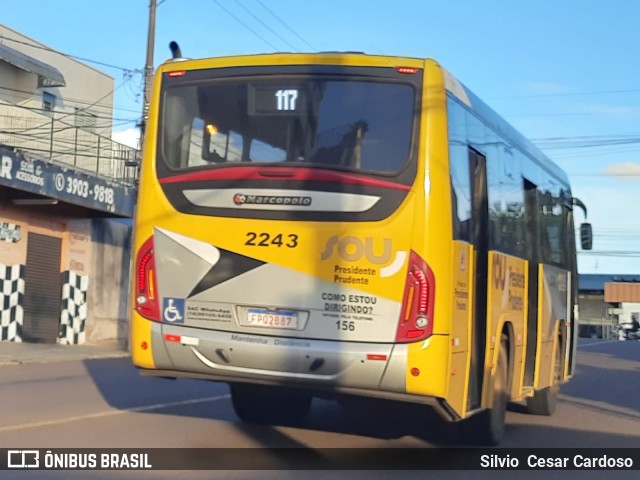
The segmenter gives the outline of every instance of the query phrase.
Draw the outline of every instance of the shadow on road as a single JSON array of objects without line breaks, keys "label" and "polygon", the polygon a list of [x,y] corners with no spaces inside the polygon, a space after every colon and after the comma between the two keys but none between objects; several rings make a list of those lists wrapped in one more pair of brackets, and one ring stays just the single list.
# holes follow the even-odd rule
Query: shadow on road
[{"label": "shadow on road", "polygon": [[[169,380],[139,376],[129,359],[86,360],[85,366],[102,395],[111,406],[118,409],[144,411],[150,415],[167,415],[200,418],[204,422],[212,421],[212,426],[221,421],[232,424],[257,444],[266,447],[292,448],[309,446],[296,439],[291,429],[272,426],[242,424],[233,412],[229,398],[219,398],[228,394],[227,385],[212,382],[192,380]],[[390,440],[389,447],[459,446],[455,426],[442,421],[433,410],[426,407],[383,401],[362,401],[357,406],[342,407],[334,402],[314,399],[310,416],[304,421],[283,426],[303,430],[341,434],[351,438],[355,436],[375,441]],[[515,407],[508,412],[508,427],[501,447],[637,447],[639,437],[620,434],[589,432],[546,425],[532,425],[532,417]],[[611,378],[612,383],[621,381],[625,373],[613,371],[603,372],[594,367],[581,365],[575,380],[569,383],[563,391],[573,398],[581,396],[620,407],[637,408],[638,396],[631,399],[620,398],[608,390],[606,385],[594,393],[592,382],[594,378]],[[200,447],[221,447],[220,440],[212,436],[211,444]],[[219,399],[215,402],[206,400],[213,397]],[[354,442],[344,439],[345,444]],[[637,390],[637,382],[632,386]]]}]

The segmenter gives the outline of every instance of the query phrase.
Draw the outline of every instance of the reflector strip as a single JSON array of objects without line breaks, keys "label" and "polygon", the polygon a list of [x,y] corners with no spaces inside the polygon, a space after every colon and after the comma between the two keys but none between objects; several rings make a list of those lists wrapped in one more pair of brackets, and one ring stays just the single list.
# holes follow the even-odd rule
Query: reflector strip
[{"label": "reflector strip", "polygon": [[148,275],[149,282],[148,286],[148,290],[149,294],[148,296],[151,301],[155,300],[154,281],[154,270],[150,268]]},{"label": "reflector strip", "polygon": [[419,337],[424,334],[424,331],[422,330],[411,330],[406,333],[406,337],[409,338],[414,338]]},{"label": "reflector strip", "polygon": [[407,302],[404,319],[404,322],[407,322],[410,318],[412,311],[413,305],[413,301],[415,289],[414,285],[410,285],[408,295]]},{"label": "reflector strip", "polygon": [[381,354],[367,354],[366,358],[368,359],[366,360],[375,360],[386,361],[388,357],[387,355]]},{"label": "reflector strip", "polygon": [[182,345],[193,346],[199,346],[199,338],[178,335],[172,334],[164,334],[165,341],[170,342],[181,343]]}]

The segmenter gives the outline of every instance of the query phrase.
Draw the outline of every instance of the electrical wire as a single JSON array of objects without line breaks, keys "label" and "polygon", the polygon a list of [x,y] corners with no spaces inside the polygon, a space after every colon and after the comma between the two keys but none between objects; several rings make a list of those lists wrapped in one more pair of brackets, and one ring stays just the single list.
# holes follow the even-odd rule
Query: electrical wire
[{"label": "electrical wire", "polygon": [[211,0],[216,4],[229,15],[251,32],[257,37],[269,45],[274,51],[278,51],[278,48],[257,32],[237,16],[232,12],[225,7],[219,0]]},{"label": "electrical wire", "polygon": [[[76,116],[84,118],[88,120],[106,120],[110,122],[115,121],[117,122],[122,121],[131,122],[140,120],[137,117],[133,118],[115,117],[107,115],[99,115],[91,113],[84,112]],[[41,107],[31,107],[19,105],[11,105],[11,107],[50,116],[52,112]],[[0,113],[0,118],[12,119],[17,117],[12,114],[4,114]],[[0,108],[4,105],[0,103]]]},{"label": "electrical wire", "polygon": [[65,57],[110,68],[132,73],[137,72],[142,72],[142,69],[131,69],[86,58],[64,53],[47,46],[24,41],[0,35],[0,40],[8,41],[51,52]]},{"label": "electrical wire", "polygon": [[[110,103],[98,103],[85,100],[76,99],[72,97],[66,97],[66,96],[61,99],[66,103],[68,102],[72,104],[85,105],[104,107],[105,109],[109,109],[113,105]],[[13,93],[24,94],[21,98],[26,100],[34,97],[37,95],[33,92],[27,91],[9,87],[0,86],[0,90]],[[125,111],[138,113],[138,110],[129,109],[113,106],[113,110]],[[111,89],[111,93],[115,92],[117,88],[121,88],[121,86]]]},{"label": "electrical wire", "polygon": [[300,51],[287,40],[283,37],[276,31],[273,29],[260,18],[254,14],[254,13],[241,3],[237,0],[234,1],[238,5],[257,21],[273,34],[276,36],[290,47],[296,52]]},{"label": "electrical wire", "polygon": [[636,93],[640,92],[640,89],[623,89],[619,90],[594,91],[586,92],[566,92],[560,93],[538,94],[517,95],[513,96],[494,97],[489,100],[505,100],[529,98],[561,97],[580,96],[602,95],[607,94]]},{"label": "electrical wire", "polygon": [[257,3],[265,10],[275,18],[278,22],[309,47],[310,47],[313,52],[317,51],[317,49],[301,36],[293,29],[286,23],[275,13],[264,4],[261,0],[257,0]]},{"label": "electrical wire", "polygon": [[[93,103],[88,105],[85,107],[77,109],[75,112],[70,112],[66,113],[61,116],[56,118],[57,121],[60,121],[72,115],[77,115],[77,114],[87,110],[89,108],[100,102],[105,98],[113,94],[117,90],[123,86],[121,83],[120,85],[101,97]],[[21,132],[26,132],[32,130],[36,130],[46,126],[50,124],[50,121],[46,121],[45,123],[31,127],[21,130]]]}]

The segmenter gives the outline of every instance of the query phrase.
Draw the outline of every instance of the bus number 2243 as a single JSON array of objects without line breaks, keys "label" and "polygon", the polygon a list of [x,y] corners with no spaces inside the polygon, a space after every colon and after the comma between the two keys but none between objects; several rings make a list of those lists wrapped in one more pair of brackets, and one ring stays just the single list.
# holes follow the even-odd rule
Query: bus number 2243
[{"label": "bus number 2243", "polygon": [[298,246],[298,235],[294,234],[285,234],[279,233],[275,235],[272,235],[268,233],[264,233],[248,232],[246,235],[247,239],[244,245],[266,247],[272,246],[294,248]]}]

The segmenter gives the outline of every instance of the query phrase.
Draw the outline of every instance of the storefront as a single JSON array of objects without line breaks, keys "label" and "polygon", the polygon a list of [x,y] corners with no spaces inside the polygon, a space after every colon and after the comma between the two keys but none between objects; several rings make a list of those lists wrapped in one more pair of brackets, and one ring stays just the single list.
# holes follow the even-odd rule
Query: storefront
[{"label": "storefront", "polygon": [[0,292],[0,341],[72,344],[95,343],[107,340],[126,341],[126,310],[131,228],[128,219],[132,216],[135,188],[118,184],[41,161],[27,158],[15,152],[0,149],[0,279],[2,288]]}]

